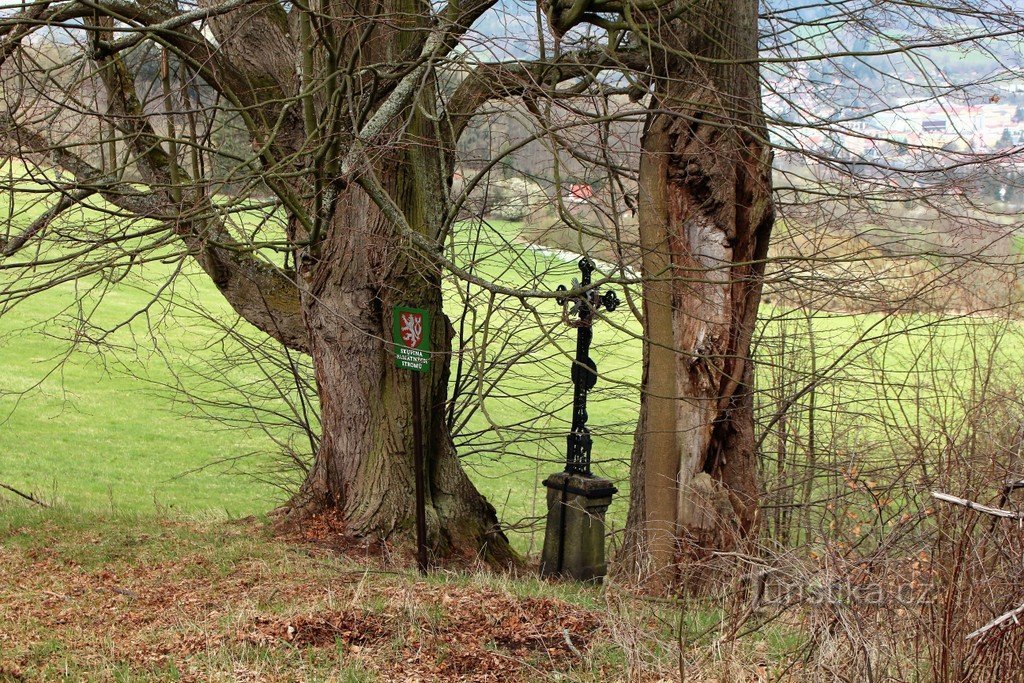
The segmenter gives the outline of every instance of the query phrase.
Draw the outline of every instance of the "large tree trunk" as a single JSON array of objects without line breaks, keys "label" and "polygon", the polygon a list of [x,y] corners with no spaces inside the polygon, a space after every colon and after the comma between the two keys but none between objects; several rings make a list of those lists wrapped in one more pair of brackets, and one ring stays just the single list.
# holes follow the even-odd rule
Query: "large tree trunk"
[{"label": "large tree trunk", "polygon": [[[395,305],[410,305],[428,310],[431,318],[431,369],[421,382],[427,485],[427,519],[429,540],[436,556],[483,556],[495,562],[510,558],[506,539],[499,529],[494,510],[473,486],[459,465],[444,420],[452,330],[443,314],[439,279],[435,265],[425,262],[394,237],[393,228],[364,193],[352,189],[343,200],[321,258],[337,266],[314,270],[302,294],[321,406],[322,440],[312,470],[293,505],[302,514],[336,510],[349,536],[408,545],[412,542],[415,523],[411,371],[396,369],[391,348],[391,310]],[[408,191],[396,197],[402,207],[437,205],[437,199],[400,167],[392,169],[391,180]]]},{"label": "large tree trunk", "polygon": [[753,369],[749,356],[773,214],[770,192],[770,155],[760,102],[757,66],[757,0],[731,0],[713,3],[695,3],[678,20],[654,25],[654,32],[671,51],[654,60],[662,72],[656,74],[655,94],[642,145],[639,219],[643,258],[645,330],[643,392],[632,462],[626,567],[656,590],[669,588],[681,579],[680,567],[715,550],[730,549],[756,528],[758,517],[751,386]]},{"label": "large tree trunk", "polygon": [[[303,314],[307,325],[321,408],[322,439],[309,475],[291,505],[290,516],[300,518],[324,512],[337,514],[348,536],[411,549],[415,534],[412,372],[396,369],[391,339],[393,306],[405,305],[428,310],[430,317],[431,364],[420,383],[425,461],[428,539],[435,559],[483,559],[496,564],[514,559],[491,504],[476,490],[460,466],[444,419],[453,329],[442,311],[441,272],[432,255],[421,250],[388,218],[357,183],[349,183],[338,193],[322,240],[298,259]],[[412,103],[396,115],[383,144],[370,151],[363,173],[372,172],[415,231],[434,240],[439,236],[452,165],[439,143],[431,82],[426,81]],[[380,21],[359,48],[359,60],[376,65],[397,63],[417,32]],[[419,0],[397,0],[368,8],[406,20],[427,14]],[[355,21],[353,40],[365,30],[365,24]]]}]

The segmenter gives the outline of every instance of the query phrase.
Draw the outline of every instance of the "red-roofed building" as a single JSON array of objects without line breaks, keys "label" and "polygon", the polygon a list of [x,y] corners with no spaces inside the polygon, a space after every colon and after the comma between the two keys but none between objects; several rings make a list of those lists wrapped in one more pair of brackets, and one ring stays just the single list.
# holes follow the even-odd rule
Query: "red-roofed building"
[{"label": "red-roofed building", "polygon": [[579,203],[587,201],[594,197],[594,192],[591,186],[587,184],[574,184],[569,187],[569,192],[565,199],[570,202],[575,202]]}]

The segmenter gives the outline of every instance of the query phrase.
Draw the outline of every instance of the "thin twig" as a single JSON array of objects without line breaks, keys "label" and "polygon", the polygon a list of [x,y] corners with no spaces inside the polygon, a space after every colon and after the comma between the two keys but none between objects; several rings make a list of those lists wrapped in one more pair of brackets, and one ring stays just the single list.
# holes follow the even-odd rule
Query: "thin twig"
[{"label": "thin twig", "polygon": [[582,659],[582,654],[576,647],[573,643],[571,639],[570,635],[567,629],[563,628],[562,630],[562,634],[565,642],[570,651],[578,658]]}]

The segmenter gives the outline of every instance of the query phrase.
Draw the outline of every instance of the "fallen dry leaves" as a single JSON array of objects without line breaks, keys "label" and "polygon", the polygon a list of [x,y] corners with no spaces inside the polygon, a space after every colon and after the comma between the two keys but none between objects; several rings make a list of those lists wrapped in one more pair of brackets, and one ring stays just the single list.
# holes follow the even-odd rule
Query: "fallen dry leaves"
[{"label": "fallen dry leaves", "polygon": [[[584,665],[589,645],[602,628],[599,614],[551,597],[522,597],[485,585],[456,585],[444,579],[423,581],[410,574],[362,569],[335,561],[333,567],[298,546],[290,546],[272,560],[242,553],[226,564],[195,550],[152,562],[135,561],[129,556],[82,566],[59,548],[15,549],[0,541],[0,680],[42,679],[55,667],[73,665],[79,670],[104,675],[113,665],[156,677],[171,667],[179,680],[303,680],[291,668],[296,652],[319,653],[325,661],[355,662],[383,681],[525,681]],[[245,651],[263,651],[271,663],[259,669],[246,664]]]}]

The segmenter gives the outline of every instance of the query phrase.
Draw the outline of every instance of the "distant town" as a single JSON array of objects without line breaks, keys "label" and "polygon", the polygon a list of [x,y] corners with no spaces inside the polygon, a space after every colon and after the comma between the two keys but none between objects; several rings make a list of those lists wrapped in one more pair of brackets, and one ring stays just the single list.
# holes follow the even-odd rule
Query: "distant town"
[{"label": "distant town", "polygon": [[[1024,80],[985,86],[977,96],[959,91],[944,95],[925,94],[923,86],[921,95],[890,98],[884,107],[876,101],[862,106],[855,101],[845,105],[835,103],[856,98],[850,94],[860,86],[845,84],[837,77],[822,86],[808,89],[808,78],[797,75],[779,79],[764,96],[765,109],[774,120],[773,137],[785,147],[787,141],[796,142],[804,149],[814,149],[833,158],[906,167],[905,157],[910,149],[944,151],[952,153],[1001,155],[1024,145]],[[831,87],[847,96],[830,101],[824,94]]]}]

